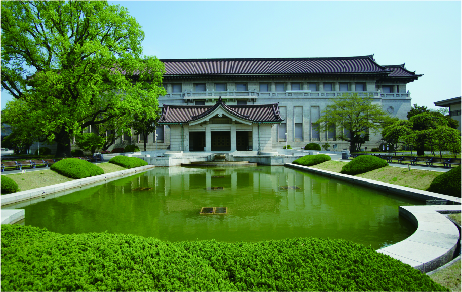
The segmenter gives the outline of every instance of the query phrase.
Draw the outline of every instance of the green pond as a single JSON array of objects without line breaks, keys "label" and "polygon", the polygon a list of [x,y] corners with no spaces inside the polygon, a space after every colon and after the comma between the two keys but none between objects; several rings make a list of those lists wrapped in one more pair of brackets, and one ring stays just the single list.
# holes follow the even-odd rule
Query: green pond
[{"label": "green pond", "polygon": [[[25,224],[40,227],[63,234],[94,232],[127,233],[173,241],[214,239],[220,241],[254,241],[302,237],[340,238],[371,246],[376,249],[401,241],[411,235],[417,229],[410,222],[399,216],[398,210],[400,205],[421,205],[422,202],[363,187],[342,181],[279,166],[250,167],[218,169],[214,168],[191,168],[183,167],[157,168],[143,173],[94,186],[65,195],[57,194],[7,207],[25,209]],[[200,214],[202,207],[227,207],[227,214]]]}]

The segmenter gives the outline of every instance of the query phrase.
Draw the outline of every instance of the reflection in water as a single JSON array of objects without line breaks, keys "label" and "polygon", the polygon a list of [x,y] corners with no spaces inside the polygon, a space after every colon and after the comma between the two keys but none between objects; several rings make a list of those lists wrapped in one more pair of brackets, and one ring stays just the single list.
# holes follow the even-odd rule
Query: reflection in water
[{"label": "reflection in water", "polygon": [[[148,172],[99,185],[91,188],[26,206],[26,225],[45,227],[49,230],[62,233],[100,232],[123,233],[151,236],[170,241],[213,239],[224,241],[252,241],[301,237],[341,238],[378,248],[397,242],[409,236],[415,229],[411,224],[398,216],[398,205],[421,204],[416,201],[387,194],[337,180],[282,167],[259,166],[258,168],[210,169],[173,167],[169,168],[156,168]],[[211,215],[200,215],[202,207],[227,207],[227,214]]]}]

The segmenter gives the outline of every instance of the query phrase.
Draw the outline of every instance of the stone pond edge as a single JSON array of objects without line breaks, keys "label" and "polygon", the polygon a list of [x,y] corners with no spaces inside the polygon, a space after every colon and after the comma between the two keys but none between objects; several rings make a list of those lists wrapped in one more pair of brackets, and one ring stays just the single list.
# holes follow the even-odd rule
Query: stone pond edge
[{"label": "stone pond edge", "polygon": [[392,245],[377,250],[377,252],[384,254],[401,261],[424,273],[434,270],[444,265],[452,260],[455,251],[460,238],[459,229],[446,217],[442,214],[461,212],[461,199],[454,197],[439,194],[395,185],[372,180],[304,166],[289,163],[284,166],[335,178],[392,193],[421,200],[445,200],[451,202],[456,205],[399,206],[399,214],[409,220],[417,226],[417,230],[409,237],[404,240]]}]

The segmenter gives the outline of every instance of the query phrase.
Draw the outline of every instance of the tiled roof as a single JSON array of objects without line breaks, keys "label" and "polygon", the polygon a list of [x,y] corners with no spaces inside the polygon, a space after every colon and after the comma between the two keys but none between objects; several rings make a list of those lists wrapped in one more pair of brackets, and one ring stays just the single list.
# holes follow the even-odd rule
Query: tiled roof
[{"label": "tiled roof", "polygon": [[392,70],[392,72],[387,76],[394,77],[403,77],[422,76],[420,75],[416,75],[415,72],[412,72],[406,69],[405,70],[404,64],[400,65],[387,65],[383,66],[385,67]]},{"label": "tiled roof", "polygon": [[284,121],[280,116],[278,104],[243,105],[226,105],[220,97],[216,104],[212,106],[164,105],[163,108],[162,115],[158,123],[161,124],[171,124],[188,123],[205,117],[219,107],[221,107],[231,115],[250,122],[277,123]]},{"label": "tiled roof", "polygon": [[174,75],[197,75],[220,74],[308,74],[331,73],[382,73],[387,74],[393,71],[386,67],[377,64],[371,55],[370,56],[348,57],[316,58],[254,58],[212,59],[160,59],[165,64],[166,74],[163,76]]},{"label": "tiled roof", "polygon": [[456,98],[452,98],[435,102],[433,103],[437,106],[446,106],[446,107],[453,104],[461,103],[461,97],[454,97]]}]

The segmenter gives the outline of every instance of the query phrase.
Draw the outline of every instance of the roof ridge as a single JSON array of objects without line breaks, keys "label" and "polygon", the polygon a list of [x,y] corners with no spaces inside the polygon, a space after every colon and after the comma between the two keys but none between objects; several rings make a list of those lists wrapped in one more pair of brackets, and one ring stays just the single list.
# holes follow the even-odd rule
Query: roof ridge
[{"label": "roof ridge", "polygon": [[270,61],[293,60],[331,60],[354,59],[370,59],[375,62],[372,55],[367,55],[363,56],[359,56],[339,57],[298,57],[276,58],[196,58],[174,59],[159,59],[160,61],[165,62],[185,62],[192,61],[190,62],[211,61],[221,61],[219,60],[228,61]]}]

